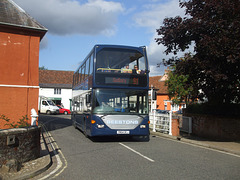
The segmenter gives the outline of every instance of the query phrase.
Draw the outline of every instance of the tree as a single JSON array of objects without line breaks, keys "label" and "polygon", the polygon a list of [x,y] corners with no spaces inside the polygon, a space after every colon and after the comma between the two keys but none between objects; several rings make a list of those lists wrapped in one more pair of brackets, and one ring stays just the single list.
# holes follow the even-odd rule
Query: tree
[{"label": "tree", "polygon": [[[196,83],[196,79],[191,80],[189,74],[186,75],[181,69],[182,69],[182,66],[186,66],[185,63],[189,64],[188,61],[188,59],[192,57],[191,54],[185,54],[185,58],[180,58],[179,62],[171,67],[171,71],[168,74],[168,79],[166,82],[167,88],[168,86],[168,91],[169,99],[171,99],[174,104],[179,104],[183,102],[184,102],[187,104],[188,104],[195,101],[197,98],[198,91],[196,92],[194,91],[194,87]],[[188,72],[191,72],[191,69],[188,69]],[[188,67],[192,67],[194,66],[190,66]],[[187,69],[187,67],[184,68]]]},{"label": "tree", "polygon": [[40,68],[39,66],[39,70],[48,70],[48,69],[44,67],[46,66],[41,66]]},{"label": "tree", "polygon": [[[180,8],[186,8],[185,17],[165,18],[162,26],[156,31],[160,37],[156,39],[156,43],[166,46],[165,54],[173,53],[175,55],[179,52],[183,52],[191,46],[194,46],[194,52],[192,57],[183,62],[177,57],[170,58],[164,63],[172,65],[176,65],[176,73],[188,75],[188,79],[186,83],[191,84],[193,80],[196,83],[193,88],[194,93],[199,91],[197,90],[202,90],[210,102],[217,103],[223,103],[240,102],[240,21],[240,0],[192,0],[184,1],[180,0]],[[198,93],[197,96],[201,99],[203,94]]]},{"label": "tree", "polygon": [[188,75],[178,75],[177,72],[176,74],[174,69],[176,68],[174,65],[173,70],[174,71],[170,71],[168,75],[168,81],[167,79],[166,84],[168,87],[168,91],[169,99],[171,99],[174,104],[179,104],[183,102],[185,102],[187,105],[190,99],[189,96],[192,90],[192,87],[185,87],[189,85],[186,83],[188,80]]}]

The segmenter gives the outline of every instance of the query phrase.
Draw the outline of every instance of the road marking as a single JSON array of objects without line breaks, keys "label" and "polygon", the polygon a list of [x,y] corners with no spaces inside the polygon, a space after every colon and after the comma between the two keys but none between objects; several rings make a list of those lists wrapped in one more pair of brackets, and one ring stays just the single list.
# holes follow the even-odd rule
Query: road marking
[{"label": "road marking", "polygon": [[[43,180],[49,178],[49,176],[54,175],[51,179],[57,176],[63,172],[63,171],[67,166],[67,162],[65,158],[55,141],[50,133],[51,132],[48,132],[45,128],[43,124],[43,129],[44,129],[47,135],[50,140],[49,141],[50,144],[52,149],[57,161],[57,167],[47,175],[39,179],[39,180]],[[58,154],[59,153],[61,155],[64,160],[65,165],[61,170],[59,173],[55,174],[62,166],[63,164],[59,155]],[[58,153],[57,153],[55,149],[57,148],[58,149]],[[56,145],[53,145],[54,144]]]},{"label": "road marking", "polygon": [[61,169],[62,170],[53,177],[56,177],[62,173],[65,169],[66,167],[67,169],[67,162],[62,152],[53,138],[52,139],[53,141],[51,142],[54,142],[56,148],[57,148],[59,153],[62,157],[64,161],[65,166]]},{"label": "road marking", "polygon": [[145,156],[137,151],[122,143],[118,143],[121,145],[135,153],[146,159],[151,162],[155,162],[155,161],[151,159],[146,156]]}]

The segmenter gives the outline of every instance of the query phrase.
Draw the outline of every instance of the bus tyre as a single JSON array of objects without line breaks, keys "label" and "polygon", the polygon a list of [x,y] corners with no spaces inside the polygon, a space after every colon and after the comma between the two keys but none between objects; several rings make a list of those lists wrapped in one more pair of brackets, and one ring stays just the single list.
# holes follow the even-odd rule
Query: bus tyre
[{"label": "bus tyre", "polygon": [[87,138],[88,138],[87,131],[86,133],[86,128],[85,127],[83,134],[84,132],[84,136]]},{"label": "bus tyre", "polygon": [[85,137],[88,138],[87,131],[86,133],[87,129],[86,127],[86,123],[85,121],[85,126],[83,132]]},{"label": "bus tyre", "polygon": [[148,135],[144,137],[144,141],[149,142],[150,140],[150,135]]},{"label": "bus tyre", "polygon": [[76,129],[76,123],[73,119],[72,121],[72,124],[75,129]]},{"label": "bus tyre", "polygon": [[48,115],[52,114],[51,113],[49,110],[45,113]]}]

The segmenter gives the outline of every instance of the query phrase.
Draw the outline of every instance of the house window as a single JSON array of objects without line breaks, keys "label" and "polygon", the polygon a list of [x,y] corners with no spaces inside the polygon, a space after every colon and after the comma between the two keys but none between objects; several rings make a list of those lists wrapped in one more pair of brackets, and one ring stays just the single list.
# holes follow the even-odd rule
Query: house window
[{"label": "house window", "polygon": [[54,88],[54,94],[61,94],[61,89],[57,88]]},{"label": "house window", "polygon": [[173,105],[171,105],[172,112],[173,111],[178,111],[179,109],[179,105],[175,104]]},{"label": "house window", "polygon": [[164,102],[164,110],[167,110],[167,102]]},{"label": "house window", "polygon": [[181,110],[182,108],[186,108],[186,104],[182,104]]}]

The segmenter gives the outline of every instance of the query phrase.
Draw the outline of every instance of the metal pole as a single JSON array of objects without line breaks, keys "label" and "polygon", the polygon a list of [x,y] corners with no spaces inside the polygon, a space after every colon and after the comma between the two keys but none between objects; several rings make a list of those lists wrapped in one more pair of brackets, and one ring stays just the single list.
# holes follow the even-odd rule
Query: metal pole
[{"label": "metal pole", "polygon": [[153,106],[152,108],[153,104],[153,86],[151,84],[151,113],[153,113]]},{"label": "metal pole", "polygon": [[156,111],[154,110],[153,114],[152,112],[153,116],[153,132],[156,132]]},{"label": "metal pole", "polygon": [[172,135],[172,111],[170,109],[169,116],[169,135]]}]

